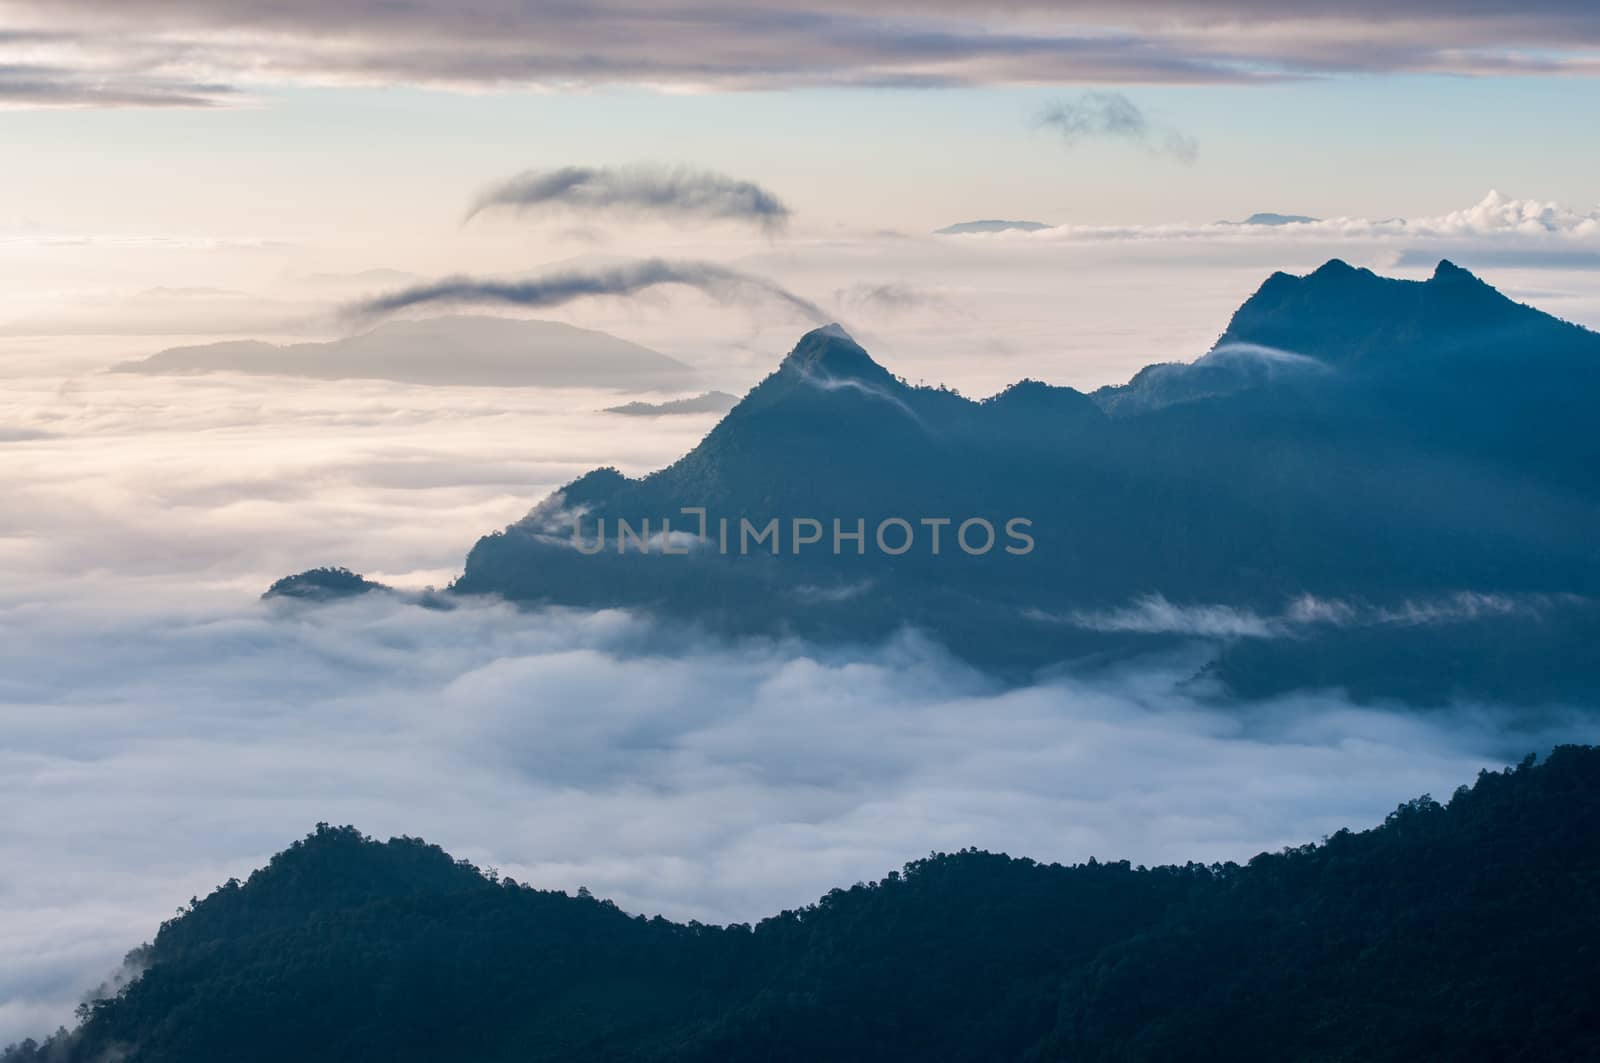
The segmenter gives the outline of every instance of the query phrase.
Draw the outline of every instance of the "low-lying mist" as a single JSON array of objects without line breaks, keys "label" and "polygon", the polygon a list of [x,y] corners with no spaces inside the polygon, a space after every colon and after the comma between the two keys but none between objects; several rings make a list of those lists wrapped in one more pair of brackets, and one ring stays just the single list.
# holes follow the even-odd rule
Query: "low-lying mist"
[{"label": "low-lying mist", "polygon": [[[255,600],[273,578],[316,564],[344,564],[409,587],[448,581],[474,537],[515,519],[551,490],[599,463],[634,474],[663,466],[694,445],[715,415],[627,420],[601,412],[617,395],[215,376],[155,379],[97,373],[87,353],[54,367],[51,350],[8,347],[0,365],[0,805],[0,1043],[49,1032],[181,903],[255,867],[321,820],[384,835],[415,834],[532,884],[607,895],[629,911],[714,921],[755,919],[935,851],[975,846],[1045,859],[1232,860],[1379,820],[1399,802],[1427,791],[1441,797],[1477,773],[1564,740],[1594,739],[1592,724],[1485,705],[1424,713],[1357,707],[1333,693],[1221,707],[1189,688],[1206,648],[1103,675],[1004,687],[911,632],[882,645],[842,651],[783,641],[728,643],[619,612],[522,612],[485,602],[432,611],[383,594],[319,608]],[[1153,599],[1079,622],[1229,636],[1238,625],[1296,620],[1189,615]],[[101,366],[137,353],[106,342]]]},{"label": "low-lying mist", "polygon": [[0,933],[10,944],[0,969],[0,1041],[50,1029],[177,905],[255,867],[318,821],[355,824],[375,835],[413,834],[533,884],[610,896],[629,911],[712,921],[753,920],[934,851],[976,846],[1057,861],[1127,858],[1137,863],[1231,860],[1378,821],[1400,801],[1426,791],[1443,796],[1480,770],[1595,730],[1574,720],[1518,718],[1489,706],[1425,714],[1357,708],[1329,694],[1226,709],[1179,692],[1195,661],[1174,658],[1091,680],[1065,678],[1005,689],[910,633],[884,646],[837,652],[785,641],[726,644],[621,613],[525,612],[478,602],[442,612],[375,595],[330,606],[258,603],[215,609],[69,603],[42,609],[12,605],[0,615],[0,799],[12,813],[0,828]]}]

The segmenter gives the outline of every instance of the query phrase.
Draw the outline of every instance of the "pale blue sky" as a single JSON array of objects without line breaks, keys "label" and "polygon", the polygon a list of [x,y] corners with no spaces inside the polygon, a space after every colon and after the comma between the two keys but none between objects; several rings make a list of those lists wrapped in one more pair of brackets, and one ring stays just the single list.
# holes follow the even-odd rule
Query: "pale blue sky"
[{"label": "pale blue sky", "polygon": [[1117,141],[1066,146],[1035,122],[1048,102],[1077,91],[1041,88],[826,89],[686,95],[625,88],[579,93],[470,93],[411,88],[277,88],[247,106],[221,109],[16,110],[0,112],[6,155],[0,225],[30,221],[54,230],[130,230],[216,234],[277,233],[292,240],[333,227],[364,233],[455,219],[467,197],[485,182],[526,167],[656,161],[694,163],[760,181],[791,201],[802,224],[900,227],[916,231],[972,216],[1001,215],[1090,224],[1201,220],[1266,210],[1374,217],[1439,213],[1475,202],[1491,186],[1518,196],[1589,206],[1600,199],[1600,141],[1587,133],[1600,106],[1600,83],[1590,79],[1363,75],[1266,86],[1131,87],[1125,93],[1150,115],[1199,141],[1199,159],[1190,165]]}]

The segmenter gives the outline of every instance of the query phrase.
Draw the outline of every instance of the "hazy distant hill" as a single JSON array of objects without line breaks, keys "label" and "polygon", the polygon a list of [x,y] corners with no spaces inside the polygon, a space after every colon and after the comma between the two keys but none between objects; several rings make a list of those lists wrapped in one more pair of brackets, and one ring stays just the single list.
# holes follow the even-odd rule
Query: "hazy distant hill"
[{"label": "hazy distant hill", "polygon": [[630,916],[604,900],[544,891],[485,874],[414,838],[378,842],[325,824],[240,883],[234,880],[183,910],[134,959],[142,974],[118,994],[91,1004],[81,1028],[46,1045],[11,1049],[3,1063],[215,1063],[475,1061],[736,1061],[921,1063],[1359,1060],[1365,1063],[1482,1060],[1562,1061],[1600,1058],[1600,980],[1593,978],[1600,933],[1600,750],[1567,747],[1503,773],[1485,773],[1442,805],[1425,796],[1402,805],[1380,827],[1227,864],[1134,868],[1120,861],[1066,867],[970,850],[918,860],[878,882],[834,890],[807,908],[728,928]]},{"label": "hazy distant hill", "polygon": [[1224,222],[1224,224],[1275,226],[1318,222],[1320,219],[1310,216],[1294,214],[1285,214],[1273,212],[1257,212],[1238,222]]},{"label": "hazy distant hill", "polygon": [[982,219],[953,224],[935,231],[935,235],[955,235],[998,232],[1014,230],[1027,231],[1035,231],[1051,228],[1048,224],[1035,221],[1020,220]]},{"label": "hazy distant hill", "polygon": [[555,322],[482,316],[459,315],[389,323],[362,334],[330,342],[276,345],[259,341],[232,341],[167,349],[143,360],[120,365],[120,372],[181,373],[224,371],[334,379],[369,378],[441,385],[584,386],[630,388],[681,387],[695,376],[691,367],[658,352],[604,333]]},{"label": "hazy distant hill", "polygon": [[738,397],[721,391],[710,391],[695,396],[656,403],[637,401],[606,408],[605,412],[633,416],[650,417],[654,416],[711,413],[725,413],[738,403]]}]

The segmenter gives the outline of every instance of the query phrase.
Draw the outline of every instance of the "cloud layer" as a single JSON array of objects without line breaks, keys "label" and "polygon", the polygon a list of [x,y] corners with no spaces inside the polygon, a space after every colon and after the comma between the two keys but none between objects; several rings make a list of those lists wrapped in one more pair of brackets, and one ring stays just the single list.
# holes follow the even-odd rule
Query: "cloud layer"
[{"label": "cloud layer", "polygon": [[[1382,218],[1342,217],[1276,225],[1244,224],[1231,221],[1158,223],[1146,225],[1062,225],[1030,231],[1015,230],[957,235],[958,240],[1017,243],[1068,241],[1091,242],[1140,241],[1182,243],[1212,242],[1217,243],[1275,245],[1285,248],[1312,245],[1364,244],[1376,248],[1464,248],[1482,252],[1513,251],[1544,254],[1543,265],[1563,262],[1560,251],[1583,256],[1600,248],[1600,207],[1586,210],[1555,202],[1511,197],[1492,189],[1474,205],[1435,216]],[[1568,259],[1580,269],[1583,257]],[[1083,119],[1090,124],[1110,119]]]},{"label": "cloud layer", "polygon": [[524,172],[485,191],[468,212],[468,219],[488,210],[507,209],[523,212],[562,208],[583,213],[626,213],[674,221],[729,220],[753,224],[772,233],[788,223],[791,210],[772,192],[754,183],[703,169],[642,166],[615,168],[571,166],[550,170]]},{"label": "cloud layer", "polygon": [[1138,862],[1234,859],[1378,820],[1399,801],[1425,791],[1445,793],[1477,772],[1581,731],[1558,721],[1530,722],[1512,739],[1494,711],[1411,717],[1357,709],[1328,697],[1278,701],[1241,715],[1220,711],[1176,692],[1194,661],[1158,662],[1129,674],[1003,690],[913,637],[847,654],[774,641],[729,646],[618,613],[522,613],[478,605],[440,613],[377,598],[330,607],[112,608],[93,602],[0,609],[0,799],[12,813],[0,828],[0,858],[10,870],[0,911],[0,1041],[52,1026],[178,903],[250,868],[318,821],[352,822],[375,834],[419,833],[457,853],[544,887],[588,887],[634,911],[708,920],[745,920],[808,901],[833,886],[873,877],[925,852],[977,845],[1047,859],[1128,858]]},{"label": "cloud layer", "polygon": [[838,85],[1076,84],[1265,82],[1337,72],[1408,72],[1495,75],[1595,74],[1600,68],[1600,28],[1582,0],[1485,1],[1468,5],[1439,0],[1401,6],[1365,0],[1336,7],[1311,2],[1110,0],[1027,1],[975,18],[971,7],[948,0],[892,0],[867,12],[842,0],[761,0],[747,5],[718,0],[687,9],[650,0],[622,0],[602,8],[505,0],[421,0],[403,5],[371,0],[333,5],[302,0],[266,5],[238,0],[8,0],[0,8],[13,30],[0,36],[0,99],[14,105],[131,106],[227,103],[241,85],[277,82],[411,84],[480,88],[614,84],[729,89]]}]

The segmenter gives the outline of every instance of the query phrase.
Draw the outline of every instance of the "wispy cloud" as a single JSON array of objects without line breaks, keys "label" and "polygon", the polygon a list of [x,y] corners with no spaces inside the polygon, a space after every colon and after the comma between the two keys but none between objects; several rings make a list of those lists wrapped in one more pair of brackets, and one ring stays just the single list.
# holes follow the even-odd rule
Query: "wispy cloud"
[{"label": "wispy cloud", "polygon": [[652,258],[604,268],[560,270],[523,280],[499,280],[460,275],[387,293],[352,305],[348,312],[359,317],[381,316],[417,306],[436,304],[498,304],[532,308],[557,307],[581,298],[601,296],[628,297],[660,286],[682,286],[695,289],[720,302],[734,304],[764,302],[784,307],[807,321],[824,322],[829,316],[815,304],[772,280],[714,263]]},{"label": "wispy cloud", "polygon": [[771,233],[784,227],[792,211],[776,194],[753,182],[702,169],[640,165],[621,169],[573,166],[522,173],[487,189],[468,210],[468,219],[486,211],[504,209],[526,212],[544,209],[562,209],[585,213],[625,213],[675,221],[726,220],[754,224]]},{"label": "wispy cloud", "polygon": [[131,72],[125,76],[106,76],[79,69],[57,66],[9,64],[0,66],[0,106],[31,108],[48,107],[142,108],[204,108],[222,105],[237,97],[237,89],[222,82],[203,83]]},{"label": "wispy cloud", "polygon": [[1066,622],[1092,630],[1152,634],[1175,634],[1205,639],[1284,638],[1304,634],[1319,626],[1342,628],[1390,626],[1405,627],[1461,623],[1493,617],[1537,616],[1553,607],[1569,607],[1584,600],[1573,596],[1538,594],[1500,594],[1464,591],[1423,598],[1408,598],[1386,603],[1348,601],[1304,595],[1291,600],[1280,612],[1264,614],[1251,609],[1219,604],[1178,604],[1159,594],[1145,596],[1119,608],[1074,613]]},{"label": "wispy cloud", "polygon": [[1119,92],[1087,92],[1074,99],[1057,101],[1044,109],[1039,118],[1040,125],[1057,133],[1069,147],[1088,140],[1113,139],[1131,142],[1186,163],[1198,159],[1199,146],[1194,139],[1171,127],[1153,123],[1131,99]]},{"label": "wispy cloud", "polygon": [[884,283],[859,283],[835,290],[834,300],[842,306],[871,309],[887,313],[901,313],[923,308],[941,307],[946,304],[945,298],[936,291],[905,283],[888,282]]},{"label": "wispy cloud", "polygon": [[[83,107],[108,108],[201,108],[237,102],[241,94],[224,73],[195,62],[188,47],[134,33],[113,36],[66,30],[55,25],[51,12],[41,11],[38,16],[45,24],[43,28],[0,30],[0,108]],[[24,17],[7,10],[14,7],[0,0],[0,19]]]}]

